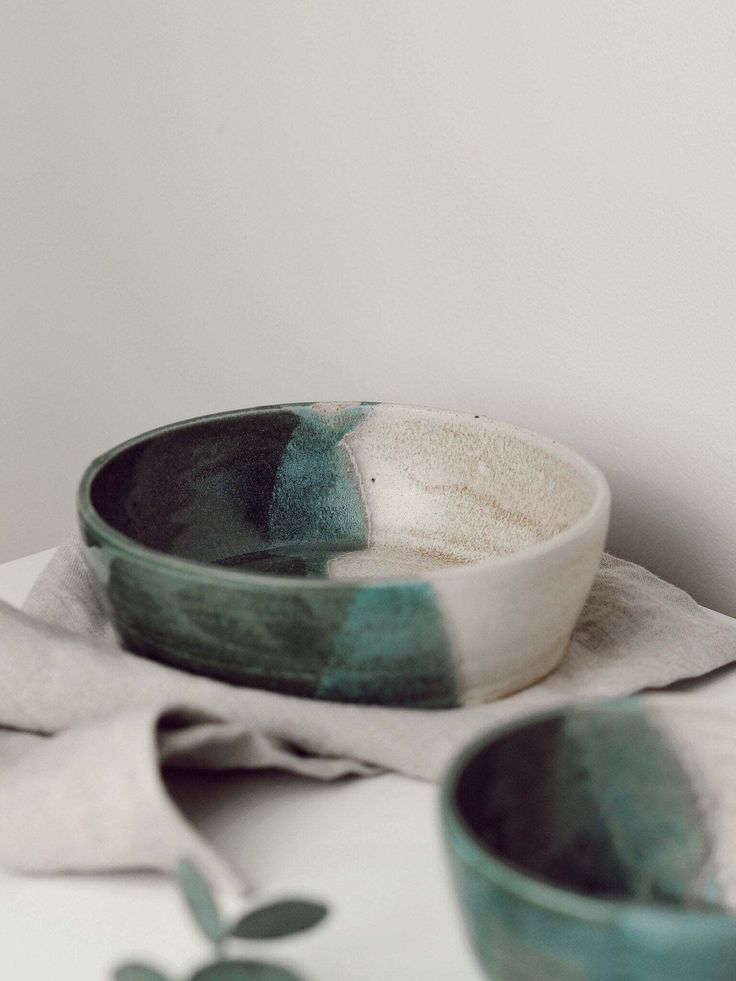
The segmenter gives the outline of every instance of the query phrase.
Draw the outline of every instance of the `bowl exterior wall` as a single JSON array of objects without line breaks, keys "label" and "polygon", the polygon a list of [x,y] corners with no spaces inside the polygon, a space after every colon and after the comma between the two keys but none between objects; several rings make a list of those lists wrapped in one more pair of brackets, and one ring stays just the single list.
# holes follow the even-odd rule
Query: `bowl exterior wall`
[{"label": "bowl exterior wall", "polygon": [[468,857],[462,832],[445,822],[445,840],[450,859],[452,877],[469,938],[479,963],[492,981],[634,981],[732,981],[736,974],[736,919],[720,914],[643,908],[634,904],[601,904],[600,916],[575,916],[567,909],[541,906],[525,898],[523,884],[517,890],[499,882],[487,868]]},{"label": "bowl exterior wall", "polygon": [[103,586],[114,625],[126,648],[184,669],[244,685],[266,688],[294,695],[339,701],[435,708],[485,701],[527,686],[553,669],[564,655],[573,628],[598,567],[608,514],[588,534],[546,554],[515,563],[495,563],[457,568],[420,579],[356,583],[334,581],[316,586],[303,581],[239,575],[211,576],[206,565],[175,566],[128,551],[106,540],[82,521],[86,559]]},{"label": "bowl exterior wall", "polygon": [[444,575],[438,574],[431,579],[451,646],[460,704],[484,703],[525,688],[554,670],[566,654],[572,633],[585,603],[599,567],[607,532],[609,512],[607,505],[599,510],[594,520],[584,532],[541,552],[520,553],[509,562],[503,560],[458,568]]},{"label": "bowl exterior wall", "polygon": [[332,583],[322,588],[306,588],[300,581],[272,583],[268,577],[210,577],[206,566],[189,571],[146,560],[99,540],[89,529],[84,533],[86,560],[102,584],[114,626],[124,646],[140,654],[192,671],[237,684],[269,689],[292,695],[340,701],[442,708],[457,705],[459,697],[451,649],[432,587],[423,581],[366,586]]}]

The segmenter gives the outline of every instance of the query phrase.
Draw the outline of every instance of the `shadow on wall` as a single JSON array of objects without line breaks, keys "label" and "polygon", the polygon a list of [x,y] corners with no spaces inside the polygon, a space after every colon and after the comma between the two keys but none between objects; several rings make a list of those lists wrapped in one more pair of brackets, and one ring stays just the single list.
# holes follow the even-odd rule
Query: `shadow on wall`
[{"label": "shadow on wall", "polygon": [[725,570],[717,568],[713,560],[713,542],[719,538],[719,524],[704,510],[629,473],[607,473],[612,490],[612,515],[607,550],[616,555],[644,566],[657,575],[686,590],[700,603],[736,617],[736,599],[733,595],[733,584],[728,582]]}]

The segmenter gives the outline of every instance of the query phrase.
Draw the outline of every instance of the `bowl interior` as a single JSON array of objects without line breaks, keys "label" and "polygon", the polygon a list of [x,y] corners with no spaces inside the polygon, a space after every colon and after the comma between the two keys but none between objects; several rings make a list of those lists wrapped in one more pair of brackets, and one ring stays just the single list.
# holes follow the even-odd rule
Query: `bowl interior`
[{"label": "bowl interior", "polygon": [[455,803],[465,827],[488,854],[524,874],[588,896],[698,907],[716,905],[713,883],[707,872],[710,846],[694,788],[667,737],[635,701],[608,707],[568,709],[511,729],[484,744],[463,767],[456,784]]},{"label": "bowl interior", "polygon": [[541,438],[490,419],[420,408],[386,405],[317,403],[258,409],[195,420],[143,436],[111,454],[91,480],[91,505],[109,525],[145,546],[177,556],[254,572],[337,578],[404,575],[507,555],[544,541],[572,526],[591,509],[597,491],[591,471]]}]

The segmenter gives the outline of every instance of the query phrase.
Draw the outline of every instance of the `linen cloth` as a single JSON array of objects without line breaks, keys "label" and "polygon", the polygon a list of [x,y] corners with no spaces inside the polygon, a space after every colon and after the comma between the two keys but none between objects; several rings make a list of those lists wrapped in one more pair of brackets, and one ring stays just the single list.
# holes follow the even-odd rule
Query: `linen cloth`
[{"label": "linen cloth", "polygon": [[426,780],[439,780],[452,757],[473,736],[519,715],[579,699],[622,696],[704,674],[736,659],[736,623],[717,620],[685,593],[635,565],[606,554],[564,660],[554,672],[530,688],[488,704],[448,710],[398,709],[314,701],[233,685],[183,672],[129,653],[118,645],[98,587],[85,564],[76,538],[58,550],[32,590],[23,612],[0,602],[0,864],[25,872],[95,871],[142,868],[170,871],[183,855],[196,862],[213,884],[229,890],[244,884],[211,845],[195,830],[167,793],[162,768],[279,768],[325,780],[391,770]]}]

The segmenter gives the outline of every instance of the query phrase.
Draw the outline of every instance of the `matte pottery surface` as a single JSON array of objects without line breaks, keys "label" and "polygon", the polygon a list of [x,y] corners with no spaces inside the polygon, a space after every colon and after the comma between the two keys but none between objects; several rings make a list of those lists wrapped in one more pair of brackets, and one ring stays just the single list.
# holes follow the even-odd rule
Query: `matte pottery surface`
[{"label": "matte pottery surface", "polygon": [[410,576],[442,564],[442,560],[420,552],[412,552],[409,548],[398,549],[377,545],[370,545],[363,541],[335,540],[324,542],[289,542],[285,544],[276,544],[262,551],[250,551],[214,561],[213,564],[244,571],[270,574],[333,578],[352,577],[359,575],[366,577],[399,576]]},{"label": "matte pottery surface", "polygon": [[609,491],[599,471],[576,454],[543,437],[482,417],[395,405],[314,403],[252,409],[175,424],[131,440],[95,461],[84,476],[79,495],[80,520],[90,564],[103,582],[116,626],[125,644],[137,652],[228,680],[317,698],[436,707],[488,699],[523,687],[551,670],[560,660],[599,563],[608,523]]},{"label": "matte pottery surface", "polygon": [[[725,911],[734,901],[714,856],[718,822],[713,820],[713,800],[676,737],[679,714],[643,700],[631,699],[584,708],[571,708],[515,724],[489,736],[465,752],[447,779],[444,795],[444,824],[456,886],[474,947],[489,976],[498,981],[531,981],[538,978],[574,981],[721,981],[736,978],[736,919]],[[718,771],[718,751],[712,765]]]}]

